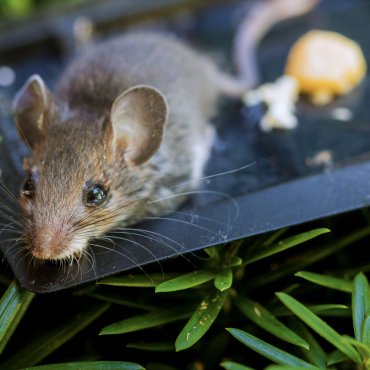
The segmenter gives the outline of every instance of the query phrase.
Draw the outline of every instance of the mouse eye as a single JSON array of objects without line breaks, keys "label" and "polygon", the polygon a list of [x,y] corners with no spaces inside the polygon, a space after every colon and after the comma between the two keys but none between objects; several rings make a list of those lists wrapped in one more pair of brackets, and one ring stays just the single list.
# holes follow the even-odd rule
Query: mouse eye
[{"label": "mouse eye", "polygon": [[84,198],[86,205],[91,206],[97,206],[103,203],[107,198],[108,190],[104,188],[104,186],[97,184],[96,184],[87,190],[87,191]]},{"label": "mouse eye", "polygon": [[34,195],[35,189],[35,183],[32,177],[29,177],[24,184],[23,187],[22,191],[24,195],[28,196],[26,197],[31,197]]}]

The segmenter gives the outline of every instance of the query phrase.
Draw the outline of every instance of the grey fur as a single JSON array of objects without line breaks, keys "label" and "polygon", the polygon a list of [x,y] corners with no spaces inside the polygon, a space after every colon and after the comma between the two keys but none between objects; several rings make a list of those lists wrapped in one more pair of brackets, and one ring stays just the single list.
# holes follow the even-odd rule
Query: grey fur
[{"label": "grey fur", "polygon": [[[44,139],[33,148],[31,157],[28,161],[27,169],[37,180],[34,200],[22,199],[31,217],[25,221],[25,238],[27,246],[36,257],[52,259],[66,258],[78,253],[87,245],[88,239],[102,234],[118,225],[126,225],[138,222],[145,216],[163,215],[177,208],[187,197],[181,196],[153,203],[151,201],[192,190],[198,184],[194,182],[171,189],[171,186],[200,177],[203,166],[210,152],[213,138],[213,129],[208,120],[215,112],[218,94],[217,83],[218,70],[212,62],[171,37],[144,33],[125,35],[96,46],[86,54],[79,57],[72,63],[61,77],[56,96],[43,116],[43,131]],[[162,92],[168,102],[169,114],[162,143],[156,154],[142,165],[129,165],[120,157],[125,153],[117,153],[110,131],[110,112],[115,99],[126,90],[137,85],[150,85]],[[92,210],[83,203],[83,195],[89,184],[102,180],[110,185],[110,198],[102,208]],[[18,113],[18,125],[22,117]]]}]

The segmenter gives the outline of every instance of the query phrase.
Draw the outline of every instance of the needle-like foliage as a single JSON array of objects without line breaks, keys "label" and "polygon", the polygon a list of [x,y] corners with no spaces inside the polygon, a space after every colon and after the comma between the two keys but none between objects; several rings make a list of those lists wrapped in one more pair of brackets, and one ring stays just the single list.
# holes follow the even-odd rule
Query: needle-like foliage
[{"label": "needle-like foliage", "polygon": [[[365,243],[370,233],[370,226],[345,233],[338,227],[331,234],[327,228],[311,229],[306,225],[300,227],[301,232],[285,229],[207,249],[200,259],[192,258],[195,267],[172,261],[164,263],[166,273],[159,273],[148,266],[145,274],[134,273],[112,276],[67,291],[40,297],[26,290],[15,280],[6,289],[0,302],[0,370],[39,369],[88,369],[209,370],[213,369],[246,370],[250,369],[292,370],[304,367],[313,369],[352,368],[370,369],[370,289],[365,273],[370,271],[370,263],[358,268],[353,260],[354,246]],[[4,276],[3,285],[8,284]]]}]

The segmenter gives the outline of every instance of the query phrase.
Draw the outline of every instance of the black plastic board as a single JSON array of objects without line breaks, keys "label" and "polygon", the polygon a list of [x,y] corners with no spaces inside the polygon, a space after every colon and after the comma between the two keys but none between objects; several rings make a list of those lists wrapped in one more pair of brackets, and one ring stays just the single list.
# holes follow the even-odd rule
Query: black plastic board
[{"label": "black plastic board", "polygon": [[[194,195],[187,205],[177,213],[135,226],[142,235],[108,233],[128,240],[114,239],[115,245],[108,242],[92,248],[96,261],[93,269],[87,257],[69,267],[61,268],[51,264],[34,265],[18,245],[8,251],[12,243],[4,241],[15,236],[6,231],[1,234],[0,243],[13,270],[23,286],[35,292],[50,292],[69,287],[117,272],[212,245],[272,230],[363,207],[369,204],[370,164],[369,160],[370,138],[370,93],[368,77],[356,91],[324,108],[313,108],[303,97],[298,105],[299,127],[293,131],[265,133],[260,132],[253,117],[256,112],[245,112],[237,102],[225,101],[220,104],[220,113],[215,120],[218,136],[212,156],[206,168],[206,176],[237,169],[255,161],[254,166],[230,174],[201,181],[200,189],[206,193]],[[370,3],[361,1],[334,1],[326,0],[309,16],[277,26],[262,43],[259,54],[264,80],[272,81],[282,74],[288,50],[297,38],[312,28],[323,28],[338,31],[358,41],[363,48],[366,58],[370,61]],[[30,74],[39,73],[52,89],[67,60],[46,45],[45,49],[26,58],[15,56],[10,65],[16,73],[17,79],[13,86],[0,89],[0,133],[3,137],[0,165],[5,183],[14,194],[18,194],[22,179],[22,158],[27,155],[27,149],[18,139],[9,107],[13,96]],[[187,37],[193,43],[216,58],[226,69],[229,65],[228,55],[234,28],[244,9],[243,3],[228,3],[212,6],[192,17],[186,29],[177,26],[175,19],[167,23],[167,28]],[[353,112],[353,119],[349,122],[337,122],[331,115],[334,107],[347,107]],[[313,158],[322,151],[329,151],[333,162],[327,166],[313,165]]]}]

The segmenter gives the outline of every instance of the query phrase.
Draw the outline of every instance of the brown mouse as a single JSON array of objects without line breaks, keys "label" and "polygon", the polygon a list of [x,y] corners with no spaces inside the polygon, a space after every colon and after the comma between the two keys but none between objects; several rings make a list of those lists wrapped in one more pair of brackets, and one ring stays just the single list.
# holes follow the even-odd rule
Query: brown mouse
[{"label": "brown mouse", "polygon": [[[116,227],[135,223],[147,216],[157,216],[174,210],[186,199],[186,195],[179,195],[194,190],[200,177],[211,150],[215,131],[208,121],[216,111],[218,97],[222,94],[238,96],[257,83],[257,72],[253,53],[260,38],[276,21],[306,13],[318,0],[302,0],[298,6],[296,0],[271,0],[257,3],[250,16],[241,26],[235,40],[235,58],[241,77],[237,79],[220,72],[213,62],[172,37],[147,33],[131,33],[104,42],[76,59],[61,76],[55,96],[49,91],[39,75],[31,76],[17,95],[14,104],[19,135],[31,148],[31,156],[23,162],[28,175],[21,192],[21,202],[25,215],[21,222],[24,246],[35,258],[43,260],[62,260],[80,256],[91,240]],[[176,187],[170,187],[181,183],[187,183]],[[152,202],[164,198],[161,202]]]}]

